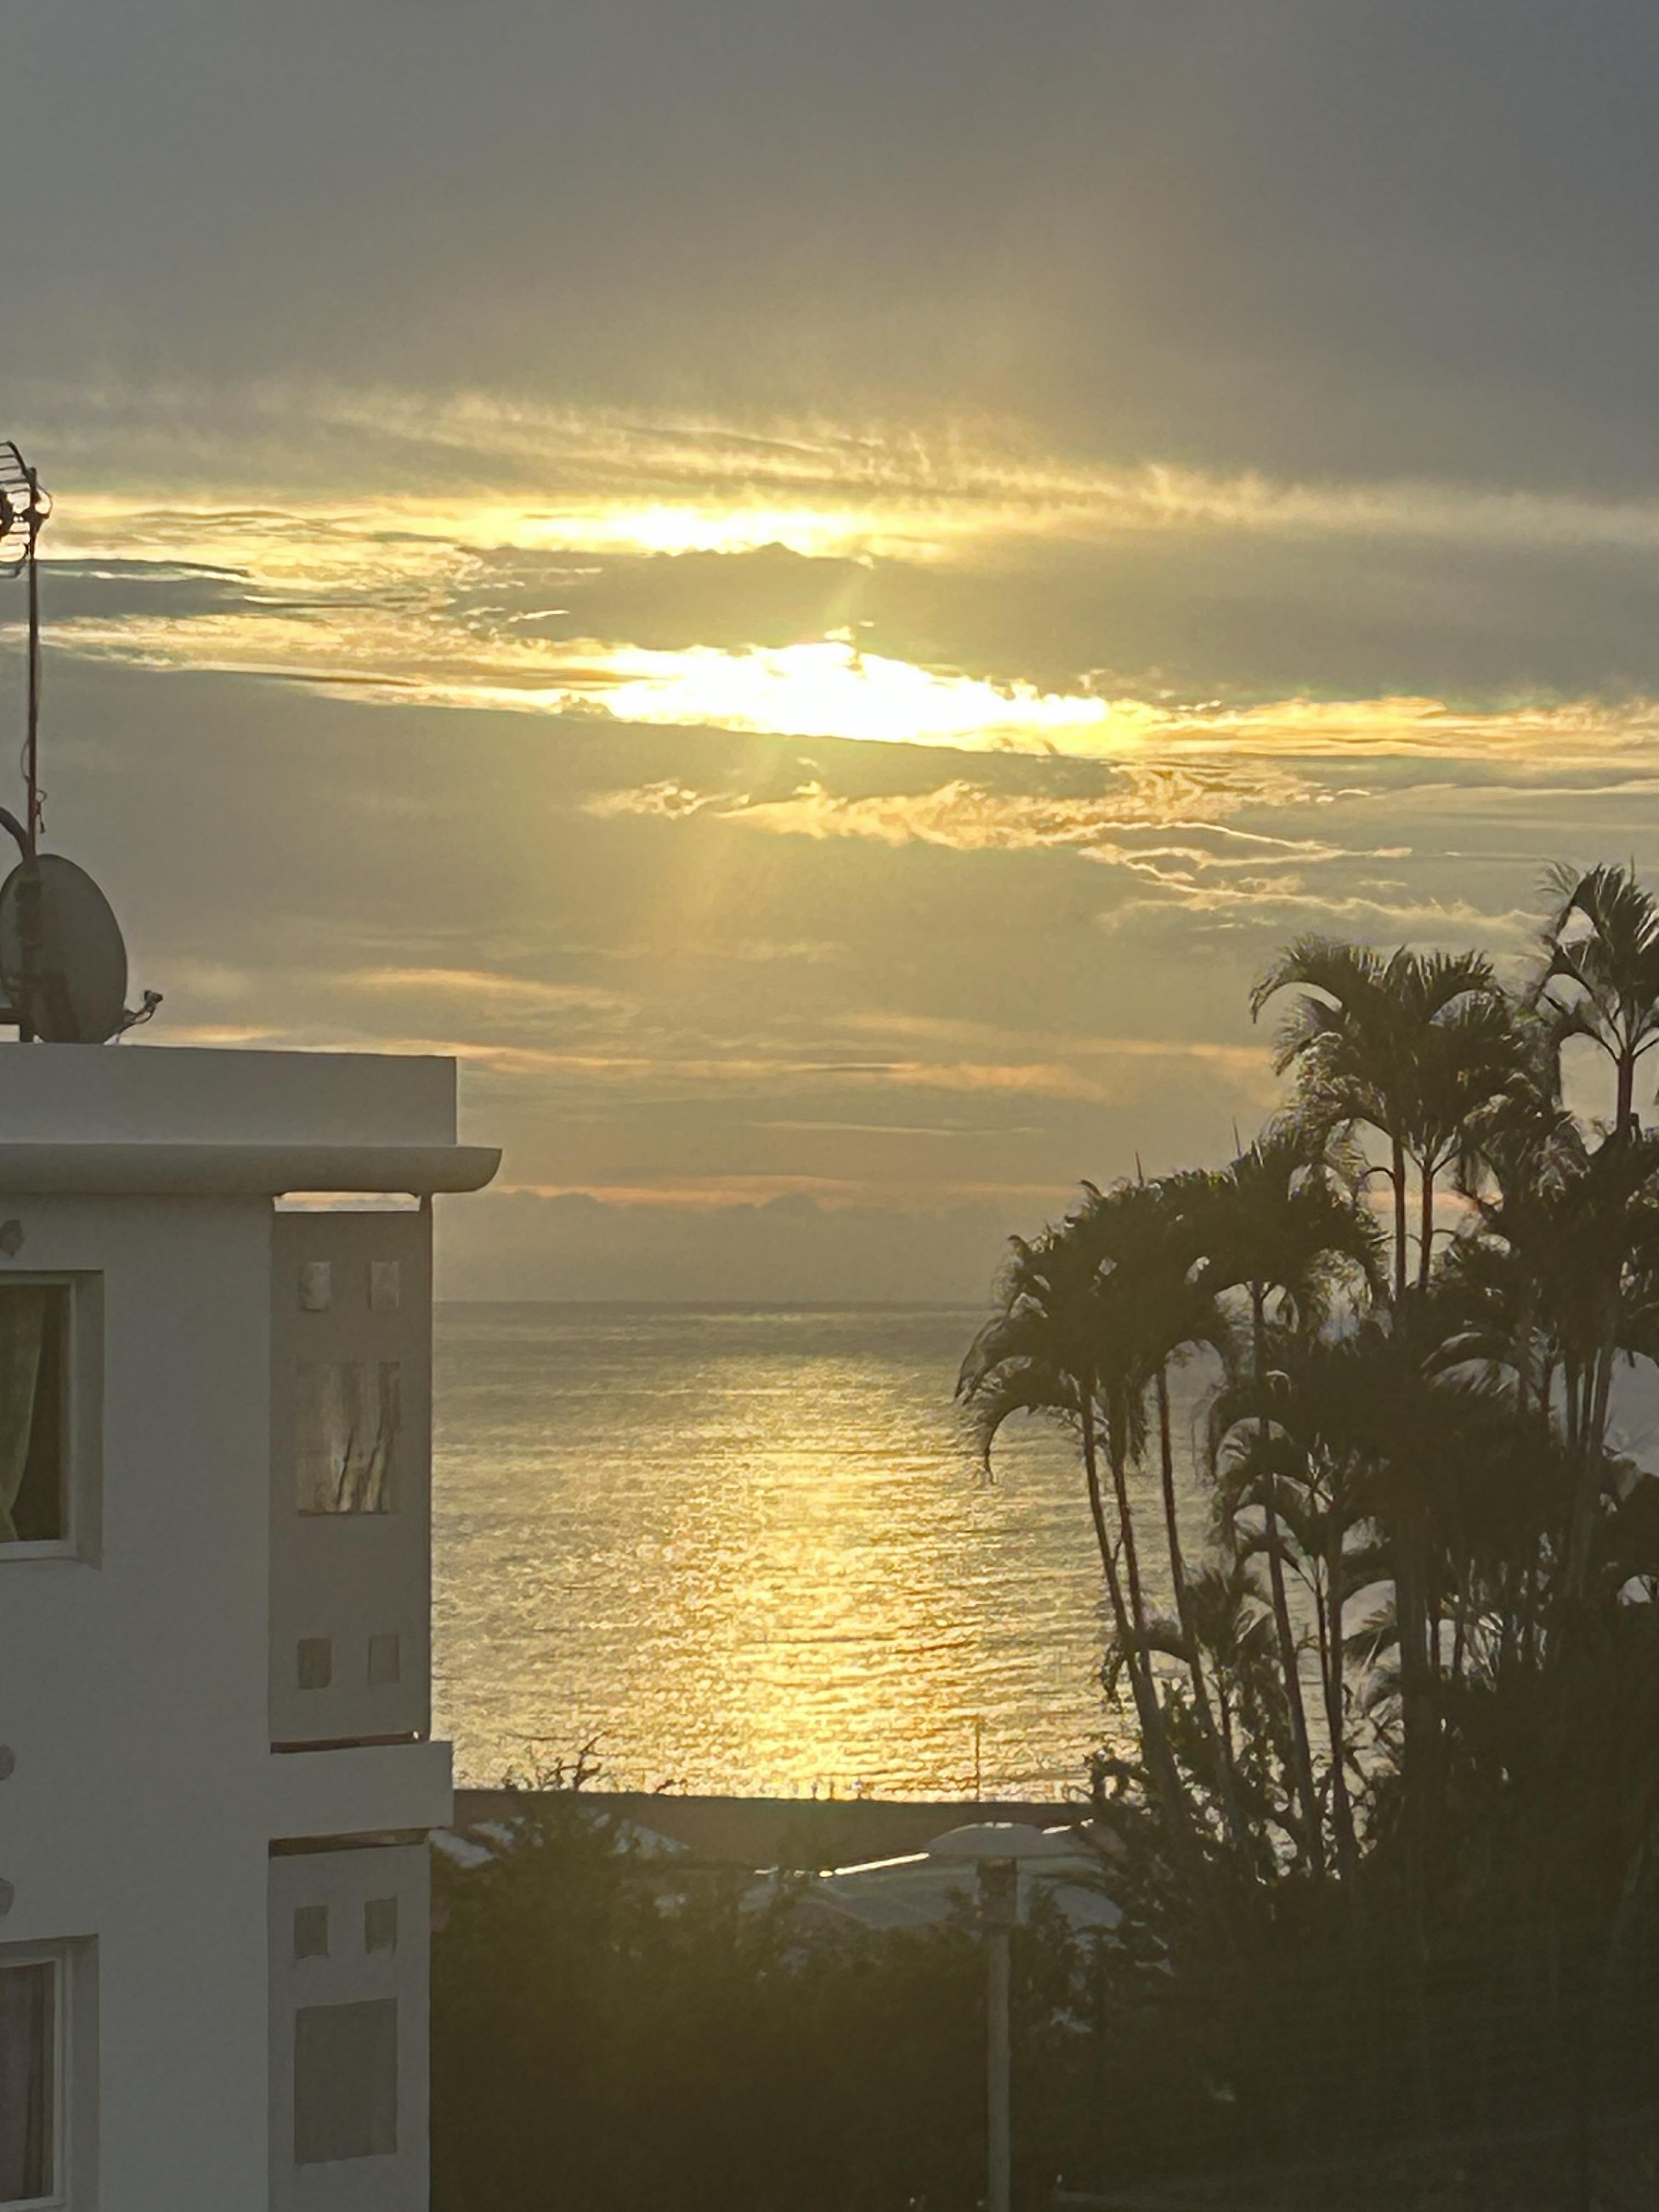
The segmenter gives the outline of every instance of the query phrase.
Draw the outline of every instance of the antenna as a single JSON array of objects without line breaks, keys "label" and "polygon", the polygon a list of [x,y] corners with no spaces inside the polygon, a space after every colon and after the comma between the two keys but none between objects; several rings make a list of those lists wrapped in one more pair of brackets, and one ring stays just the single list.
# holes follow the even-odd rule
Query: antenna
[{"label": "antenna", "polygon": [[0,824],[19,846],[20,861],[0,886],[0,977],[9,1003],[0,1009],[0,1024],[15,1024],[22,1042],[102,1043],[152,1017],[161,998],[148,990],[136,1012],[125,1008],[128,961],[119,927],[105,896],[90,876],[65,857],[40,853],[45,823],[39,773],[39,732],[42,676],[38,562],[39,532],[52,512],[52,499],[14,441],[0,440],[0,578],[21,574],[27,584],[27,713],[24,749],[25,811],[22,820],[0,805]]},{"label": "antenna", "polygon": [[23,574],[27,594],[27,724],[23,764],[27,790],[25,822],[28,850],[33,850],[43,829],[39,772],[39,724],[41,683],[38,549],[39,532],[52,510],[51,495],[41,487],[37,471],[23,458],[15,441],[0,441],[0,568],[11,574]]}]

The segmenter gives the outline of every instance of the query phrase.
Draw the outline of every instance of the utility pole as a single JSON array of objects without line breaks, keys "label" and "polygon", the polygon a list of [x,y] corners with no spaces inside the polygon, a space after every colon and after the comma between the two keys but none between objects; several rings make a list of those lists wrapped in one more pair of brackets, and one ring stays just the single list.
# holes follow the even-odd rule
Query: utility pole
[{"label": "utility pole", "polygon": [[1012,1929],[1018,1917],[1019,1862],[1070,1856],[1076,1847],[1067,1838],[1029,1823],[994,1821],[973,1823],[946,1832],[926,1846],[930,1857],[975,1867],[981,1929],[987,1960],[988,2212],[1012,2212],[1012,2181],[1010,1950]]},{"label": "utility pole", "polygon": [[1011,2041],[1010,2021],[1011,1932],[1018,1911],[1018,1864],[1012,1859],[980,1861],[978,1864],[978,1885],[988,1973],[988,2212],[1011,2212],[1012,2164],[1011,2118]]}]

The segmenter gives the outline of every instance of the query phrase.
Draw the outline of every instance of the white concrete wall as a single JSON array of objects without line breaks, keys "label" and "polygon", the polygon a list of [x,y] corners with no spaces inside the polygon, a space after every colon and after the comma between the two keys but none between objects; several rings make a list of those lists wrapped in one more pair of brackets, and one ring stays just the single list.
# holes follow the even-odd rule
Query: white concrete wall
[{"label": "white concrete wall", "polygon": [[266,1832],[273,1838],[334,1838],[375,1832],[428,1830],[450,1825],[454,1816],[451,1744],[429,1741],[418,1743],[272,1753],[268,1764]]},{"label": "white concrete wall", "polygon": [[[100,2172],[71,2176],[73,2212],[267,2212],[270,2201],[269,1903],[271,1840],[443,1819],[445,1753],[429,1744],[276,1757],[270,1749],[270,1373],[273,1212],[268,1200],[63,1199],[0,1194],[0,1217],[21,1222],[24,1243],[0,1271],[97,1278],[102,1333],[101,1494],[93,1557],[57,1559],[0,1555],[0,1741],[15,1750],[15,1770],[0,1784],[0,1875],[15,1890],[0,1942],[95,1943]],[[75,1048],[0,1048],[0,1123],[9,1116],[14,1068]],[[424,2203],[423,2167],[404,2166],[405,2194],[381,2201],[413,2212]],[[403,1967],[416,1971],[412,1930]]]},{"label": "white concrete wall", "polygon": [[240,1145],[447,1146],[456,1140],[455,1063],[433,1056],[277,1052],[161,1047],[126,1042],[119,1046],[0,1045],[0,1143],[191,1142]]},{"label": "white concrete wall", "polygon": [[264,2212],[267,2197],[265,1917],[268,1847],[265,1620],[269,1203],[4,1200],[0,1209],[22,1222],[25,1243],[0,1272],[95,1271],[103,1278],[104,1407],[100,1559],[0,1559],[0,1739],[15,1750],[15,1771],[0,1787],[0,1874],[15,1887],[0,1942],[96,1939],[100,2050],[100,2212]]},{"label": "white concrete wall", "polygon": [[[425,1843],[404,1847],[378,1846],[277,1856],[270,1861],[270,2136],[271,2212],[407,2212],[427,2204],[428,2183],[428,2050],[430,1867]],[[301,2166],[295,2160],[295,2021],[300,2008],[378,2001],[396,2002],[398,2031],[397,2145],[392,2153]],[[371,1900],[395,1900],[398,1930],[395,1949],[369,1951],[365,1939],[365,1908]],[[326,1913],[327,1955],[295,1958],[295,1911],[301,1908]]]}]

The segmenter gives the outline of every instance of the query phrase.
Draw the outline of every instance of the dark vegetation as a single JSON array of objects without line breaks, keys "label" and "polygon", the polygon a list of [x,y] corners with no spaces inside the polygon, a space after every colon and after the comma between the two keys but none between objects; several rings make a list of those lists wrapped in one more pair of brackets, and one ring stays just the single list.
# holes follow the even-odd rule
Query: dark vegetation
[{"label": "dark vegetation", "polygon": [[[569,1791],[526,1795],[508,1847],[488,1867],[461,1873],[436,1863],[440,1923],[434,1954],[434,2212],[636,2212],[679,2207],[685,2212],[860,2212],[918,2205],[972,2207],[983,2187],[983,1962],[967,1926],[815,1942],[796,1927],[787,1900],[748,1911],[738,1902],[750,1878],[736,1869],[686,1885],[640,1858],[611,1822]],[[1022,1935],[1017,2034],[1031,2084],[1023,2156],[1041,2160],[1065,2123],[1066,2087],[1082,2051],[1060,2017],[1073,1963],[1064,1930],[1050,1922]],[[1026,2197],[1041,2202],[1048,2176],[1031,2172]]]},{"label": "dark vegetation", "polygon": [[[1016,2105],[1023,2206],[1034,2212],[1055,2180],[1127,2203],[1530,2207],[1659,2205],[1659,1484],[1618,1449],[1615,1395],[1621,1367],[1659,1358],[1659,1134],[1642,1126],[1659,1032],[1659,908],[1626,869],[1558,877],[1532,974],[1506,988],[1483,957],[1374,953],[1310,937],[1289,947],[1257,988],[1291,1088],[1284,1114],[1231,1165],[1098,1189],[1014,1255],[959,1387],[987,1456],[1012,1415],[1052,1419],[1075,1439],[1115,1626],[1103,1676],[1121,1724],[1097,1759],[1093,1803],[1125,1929],[1108,1942],[1040,1925],[1021,1939]],[[665,1912],[586,1825],[556,1806],[501,1865],[456,1882],[436,1960],[439,2212],[552,2205],[969,2206],[979,2185],[979,1977],[966,1930],[803,1956],[775,1916],[745,1917],[716,1890]],[[1188,1558],[1177,1520],[1170,1376],[1187,1364],[1205,1389],[1212,1540]],[[1600,1080],[1607,1111],[1573,1110]]]}]

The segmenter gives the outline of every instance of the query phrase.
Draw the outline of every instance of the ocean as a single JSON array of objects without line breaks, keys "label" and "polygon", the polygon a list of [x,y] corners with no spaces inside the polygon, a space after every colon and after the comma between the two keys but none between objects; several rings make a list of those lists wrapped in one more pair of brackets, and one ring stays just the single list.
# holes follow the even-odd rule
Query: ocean
[{"label": "ocean", "polygon": [[[981,1314],[938,1309],[756,1310],[452,1303],[437,1312],[434,1500],[434,1730],[454,1740],[459,1778],[484,1784],[594,1744],[611,1785],[738,1794],[944,1796],[973,1792],[989,1794],[1045,1796],[1081,1782],[1104,1724],[1097,1675],[1105,1630],[1099,1571],[1079,1470],[1065,1439],[1031,1423],[1008,1440],[988,1484],[963,1438],[951,1397],[957,1366]],[[1187,1541],[1202,1548],[1204,1510],[1194,1486],[1188,1492]]]}]

